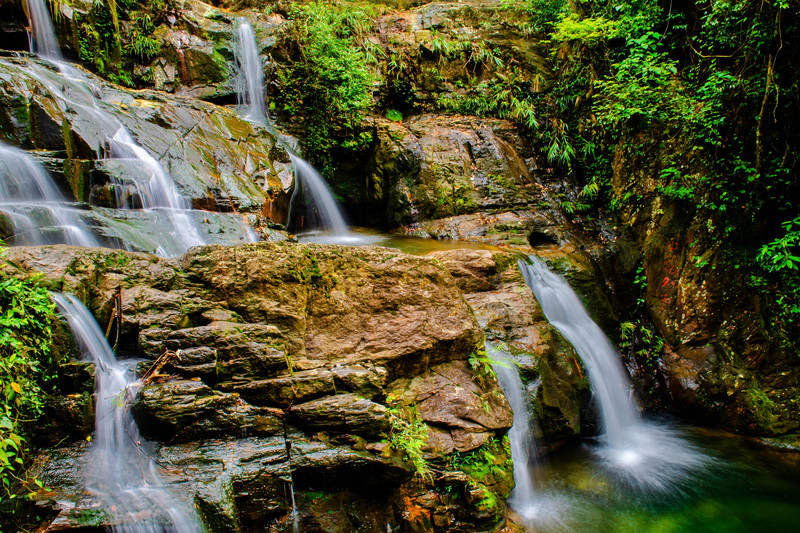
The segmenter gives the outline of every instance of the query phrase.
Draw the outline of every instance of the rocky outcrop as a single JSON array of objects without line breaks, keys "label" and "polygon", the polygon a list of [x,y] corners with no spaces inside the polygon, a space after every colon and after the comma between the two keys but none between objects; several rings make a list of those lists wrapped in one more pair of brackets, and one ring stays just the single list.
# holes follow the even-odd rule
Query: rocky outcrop
[{"label": "rocky outcrop", "polygon": [[[484,250],[454,250],[429,253],[452,273],[490,341],[506,344],[515,356],[522,377],[527,386],[531,404],[531,427],[535,428],[545,448],[552,449],[581,434],[592,434],[596,429],[596,416],[589,407],[590,392],[588,382],[580,360],[570,345],[547,320],[534,296],[525,283],[517,266],[517,260],[525,256],[508,252]],[[576,255],[565,255],[562,250],[551,247],[536,252],[563,266],[570,265],[571,270],[586,273],[592,269],[578,260]]]},{"label": "rocky outcrop", "polygon": [[[61,164],[75,200],[87,202],[98,201],[111,176],[125,182],[125,174],[139,170],[120,160],[107,160],[98,158],[121,124],[148,153],[155,155],[175,181],[180,192],[196,205],[224,211],[234,209],[245,212],[261,210],[265,199],[264,190],[270,188],[281,194],[290,183],[283,184],[279,175],[283,167],[274,167],[274,162],[287,158],[272,135],[248,122],[226,109],[200,101],[170,97],[158,92],[127,91],[84,72],[64,75],[47,62],[29,58],[4,58],[0,63],[0,123],[5,125],[2,132],[11,143],[26,148],[55,151],[63,157]],[[99,108],[109,117],[93,113],[88,103],[93,99],[80,93],[93,90],[100,99]],[[83,80],[70,80],[70,76],[84,76]]]},{"label": "rocky outcrop", "polygon": [[765,317],[768,304],[752,287],[751,273],[727,256],[721,241],[711,236],[715,218],[701,210],[688,217],[684,204],[656,193],[662,185],[658,179],[657,158],[640,158],[619,149],[616,155],[613,184],[615,195],[635,194],[639,200],[633,205],[628,204],[621,213],[643,253],[641,282],[644,286],[644,303],[655,332],[665,341],[664,352],[657,365],[663,376],[660,381],[669,409],[693,418],[740,432],[772,437],[797,434],[800,424],[796,412],[800,397],[800,359],[775,341],[775,333]]},{"label": "rocky outcrop", "polygon": [[[501,440],[512,421],[510,409],[492,376],[478,378],[466,361],[482,349],[482,331],[449,273],[435,261],[403,254],[395,250],[285,244],[261,244],[227,248],[211,246],[194,249],[179,259],[160,259],[150,255],[59,246],[9,249],[3,275],[25,276],[38,271],[50,289],[78,294],[118,342],[119,352],[159,361],[159,374],[144,385],[132,407],[143,434],[156,442],[157,462],[181,466],[169,474],[201,511],[214,531],[254,530],[285,520],[289,505],[283,496],[284,484],[291,479],[301,502],[318,489],[367,512],[376,500],[359,497],[380,485],[383,508],[395,506],[390,524],[403,522],[404,510],[411,503],[430,519],[467,529],[487,526],[502,518],[503,502],[510,490],[510,460],[501,467],[507,478],[481,484],[443,462],[423,484],[410,483],[416,465],[409,462],[409,436],[395,429],[406,423],[424,429],[423,451],[427,461],[438,461],[452,452],[479,453],[485,448],[497,449],[493,457],[506,457]],[[41,475],[57,493],[43,496],[59,501],[63,524],[84,506],[60,493],[58,481],[46,467]],[[313,510],[301,510],[301,516],[319,520]],[[467,496],[477,490],[482,497]]]},{"label": "rocky outcrop", "polygon": [[[353,200],[380,205],[384,209],[388,207],[391,219],[380,221],[385,224],[395,225],[491,210],[522,208],[542,201],[544,192],[531,175],[528,162],[519,154],[531,152],[510,122],[470,117],[450,117],[438,115],[422,115],[409,118],[401,123],[375,118],[373,122],[377,137],[365,179],[368,186],[362,193],[367,197]],[[337,176],[337,182],[347,178]]]}]

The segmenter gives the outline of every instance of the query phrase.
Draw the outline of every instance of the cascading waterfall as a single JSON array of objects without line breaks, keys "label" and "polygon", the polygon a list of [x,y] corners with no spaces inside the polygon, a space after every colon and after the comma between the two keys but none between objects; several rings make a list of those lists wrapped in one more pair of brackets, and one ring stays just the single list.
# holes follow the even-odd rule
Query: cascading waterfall
[{"label": "cascading waterfall", "polygon": [[[299,217],[297,224],[304,234],[309,228],[323,234],[311,236],[310,240],[317,242],[346,243],[351,241],[361,243],[364,237],[352,235],[349,229],[343,213],[323,177],[311,164],[296,154],[294,150],[280,139],[280,135],[273,131],[289,154],[294,167],[295,188],[291,198],[288,220]],[[266,112],[264,96],[264,75],[253,31],[250,25],[244,21],[239,24],[235,38],[234,47],[240,70],[237,86],[239,102],[247,104],[248,108],[245,118],[249,120],[270,126]],[[301,203],[305,203],[303,213],[299,214]]]},{"label": "cascading waterfall", "polygon": [[67,244],[85,246],[99,246],[97,239],[85,229],[86,225],[81,219],[79,211],[69,205],[45,169],[24,151],[0,143],[0,213],[4,213],[12,226],[14,245]]},{"label": "cascading waterfall", "polygon": [[265,102],[264,78],[261,61],[252,28],[249,23],[242,20],[237,29],[234,45],[235,55],[239,65],[239,73],[237,77],[237,94],[240,105],[246,106],[248,110],[244,117],[248,120],[262,124],[268,124],[268,117]]},{"label": "cascading waterfall", "polygon": [[[42,0],[28,0],[27,4],[32,32],[32,51],[40,51],[42,56],[55,64],[60,71],[57,75],[43,68],[36,70],[36,77],[54,94],[58,95],[70,112],[79,112],[79,120],[90,120],[97,126],[99,143],[108,147],[107,154],[112,160],[129,164],[131,171],[124,173],[134,182],[132,187],[120,182],[113,183],[119,208],[141,207],[157,230],[153,232],[158,240],[157,252],[161,255],[178,255],[193,246],[204,244],[199,225],[191,214],[190,205],[187,199],[180,195],[175,184],[162,165],[136,142],[122,123],[109,112],[104,110],[98,100],[100,93],[98,88],[89,85],[89,80],[78,71],[61,59],[46,3]],[[253,240],[252,231],[246,231],[246,240]]]},{"label": "cascading waterfall", "polygon": [[513,462],[515,486],[509,498],[509,504],[515,508],[527,505],[537,499],[536,479],[538,451],[532,429],[530,425],[530,413],[526,396],[526,389],[520,377],[516,362],[506,346],[486,341],[486,354],[494,361],[492,366],[496,374],[500,386],[513,411],[513,425],[508,434]]},{"label": "cascading waterfall", "polygon": [[96,394],[95,434],[89,454],[89,490],[98,494],[108,512],[117,524],[113,530],[123,533],[200,533],[202,529],[194,512],[181,506],[165,487],[154,463],[149,457],[146,449],[147,443],[139,437],[138,428],[125,405],[134,397],[140,385],[133,377],[133,364],[117,361],[102,332],[93,317],[78,299],[68,294],[53,294],[53,298],[62,314],[67,318],[81,352],[95,363],[97,389]]},{"label": "cascading waterfall", "polygon": [[550,271],[540,259],[531,256],[531,263],[520,260],[519,267],[526,282],[535,295],[547,319],[573,346],[585,365],[593,392],[599,406],[604,432],[600,439],[602,444],[596,452],[605,467],[636,489],[646,492],[666,493],[677,489],[680,482],[685,481],[689,474],[705,465],[708,459],[683,439],[671,428],[643,420],[633,397],[631,383],[622,365],[619,354],[598,326],[591,319],[579,299],[564,278]]},{"label": "cascading waterfall", "polygon": [[333,240],[344,237],[350,233],[343,214],[330,189],[322,176],[310,163],[290,152],[290,156],[295,170],[295,188],[290,203],[289,220],[297,209],[300,202],[307,201],[306,209],[300,216],[302,217],[301,230],[307,228],[316,228],[327,235]]}]

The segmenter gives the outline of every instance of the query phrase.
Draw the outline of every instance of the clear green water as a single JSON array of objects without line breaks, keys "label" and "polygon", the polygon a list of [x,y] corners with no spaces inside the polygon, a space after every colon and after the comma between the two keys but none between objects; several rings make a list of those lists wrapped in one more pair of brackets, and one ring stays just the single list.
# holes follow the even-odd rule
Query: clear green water
[{"label": "clear green water", "polygon": [[779,452],[739,438],[689,429],[687,439],[709,456],[708,466],[667,494],[643,494],[623,485],[599,466],[589,444],[561,450],[549,456],[547,464],[540,467],[539,487],[547,487],[536,500],[533,522],[524,521],[529,531],[538,532],[680,533],[689,532],[710,532],[715,533],[800,532],[800,453]]}]

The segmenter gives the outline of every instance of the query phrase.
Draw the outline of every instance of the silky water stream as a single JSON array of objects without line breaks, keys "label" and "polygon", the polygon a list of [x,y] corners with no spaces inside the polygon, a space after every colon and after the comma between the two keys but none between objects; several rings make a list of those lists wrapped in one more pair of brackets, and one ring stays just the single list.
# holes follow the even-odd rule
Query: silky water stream
[{"label": "silky water stream", "polygon": [[[578,446],[567,446],[549,455],[546,465],[536,465],[531,440],[517,429],[517,415],[510,436],[515,463],[520,456],[525,466],[515,465],[517,485],[509,501],[515,521],[534,532],[689,532],[693,531],[732,532],[797,531],[796,517],[800,515],[800,455],[779,453],[754,442],[724,434],[683,427],[674,422],[643,417],[635,402],[630,382],[615,348],[590,317],[564,278],[550,271],[542,261],[532,256],[531,262],[519,261],[519,268],[549,321],[563,334],[583,360],[600,414],[603,429],[601,435]],[[497,367],[498,378],[513,406],[517,388],[525,397],[525,390],[515,371]],[[500,361],[513,361],[507,350],[487,344],[487,352]]]},{"label": "silky water stream", "polygon": [[61,314],[67,318],[82,355],[94,363],[96,374],[96,396],[95,435],[87,455],[88,483],[87,490],[99,498],[106,513],[113,517],[114,531],[121,533],[200,533],[202,529],[194,511],[181,504],[165,486],[149,453],[147,442],[139,436],[138,428],[127,407],[135,396],[140,385],[134,374],[132,362],[117,360],[95,320],[79,300],[70,294],[52,294]]},{"label": "silky water stream", "polygon": [[331,189],[321,174],[307,161],[298,155],[295,150],[270,123],[265,103],[264,74],[254,33],[251,26],[245,21],[240,21],[234,36],[234,47],[238,69],[237,86],[238,102],[244,107],[243,115],[245,119],[264,125],[273,133],[288,153],[292,162],[295,184],[289,204],[288,227],[297,232],[299,241],[323,244],[365,245],[376,243],[381,238],[351,231],[343,211],[335,198]]}]

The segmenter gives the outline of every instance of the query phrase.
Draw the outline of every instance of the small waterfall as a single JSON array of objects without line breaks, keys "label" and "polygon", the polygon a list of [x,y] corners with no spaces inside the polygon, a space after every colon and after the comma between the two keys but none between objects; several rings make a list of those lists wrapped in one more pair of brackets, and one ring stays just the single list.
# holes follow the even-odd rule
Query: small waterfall
[{"label": "small waterfall", "polygon": [[[310,163],[298,156],[291,147],[280,139],[280,135],[273,131],[289,154],[294,167],[295,187],[290,203],[288,219],[292,223],[293,217],[300,219],[294,221],[302,233],[307,233],[309,229],[322,235],[314,234],[308,239],[316,242],[345,243],[350,241],[360,243],[363,239],[355,236],[350,232],[344,216],[329,187],[322,176]],[[234,47],[239,65],[239,75],[237,81],[237,91],[239,102],[248,105],[248,111],[244,117],[248,120],[270,126],[265,106],[263,69],[254,35],[251,27],[247,22],[241,21],[235,37]],[[302,203],[304,209],[299,208]]]},{"label": "small waterfall", "polygon": [[90,451],[89,478],[93,486],[88,488],[100,496],[107,511],[118,524],[113,530],[122,533],[200,533],[202,529],[195,515],[182,508],[164,486],[155,464],[149,457],[146,449],[147,443],[139,437],[138,429],[126,406],[135,396],[140,384],[134,378],[132,365],[117,361],[96,321],[78,299],[69,294],[52,294],[60,311],[68,320],[79,347],[84,355],[90,357],[95,364],[97,385],[96,396],[95,436]]},{"label": "small waterfall", "polygon": [[295,169],[295,190],[290,201],[290,220],[294,211],[298,209],[298,203],[306,200],[305,211],[299,215],[302,219],[301,231],[307,228],[314,228],[333,237],[349,235],[349,231],[344,216],[324,179],[316,169],[308,162],[290,152],[291,159]]},{"label": "small waterfall", "polygon": [[26,3],[30,29],[29,36],[29,46],[31,52],[45,58],[57,61],[63,60],[54,31],[47,4],[45,0],[27,0]]},{"label": "small waterfall", "polygon": [[707,458],[681,438],[676,432],[668,427],[643,420],[634,401],[631,383],[623,367],[619,353],[589,316],[578,297],[564,278],[550,271],[540,259],[531,256],[531,264],[519,260],[519,267],[526,282],[537,298],[547,319],[572,345],[585,364],[592,389],[599,405],[604,431],[597,454],[606,467],[634,487],[646,491],[668,492],[676,489],[676,485],[687,478],[690,471],[703,467]]},{"label": "small waterfall", "polygon": [[263,124],[268,124],[268,117],[266,109],[263,68],[252,28],[245,20],[239,24],[234,41],[235,56],[239,66],[239,72],[237,78],[237,93],[240,105],[247,106],[248,110],[245,116],[247,120]]},{"label": "small waterfall", "polygon": [[515,508],[525,506],[536,499],[537,495],[536,484],[536,473],[538,469],[538,451],[532,429],[530,425],[530,413],[526,396],[526,389],[520,377],[516,362],[506,346],[486,341],[486,354],[494,361],[492,365],[501,388],[513,411],[513,425],[508,434],[514,467],[514,476],[515,486],[509,499],[509,504]]},{"label": "small waterfall", "polygon": [[[156,251],[162,255],[178,255],[193,246],[205,244],[199,225],[191,214],[189,201],[180,194],[174,182],[161,164],[136,142],[119,119],[104,109],[98,101],[101,96],[99,88],[91,85],[88,79],[61,58],[47,8],[44,0],[27,0],[30,24],[33,29],[32,50],[56,65],[59,70],[58,76],[46,69],[36,69],[36,77],[73,112],[79,112],[79,120],[90,120],[96,125],[99,144],[108,146],[108,154],[113,160],[127,163],[132,171],[125,172],[126,178],[133,181],[133,187],[118,182],[114,183],[118,208],[140,207],[155,221],[155,226],[165,228],[159,234],[161,238]],[[129,198],[132,192],[134,199]]]},{"label": "small waterfall", "polygon": [[67,244],[92,247],[100,245],[96,238],[88,231],[77,210],[69,206],[66,199],[60,192],[50,176],[33,158],[23,151],[0,143],[0,212],[5,213],[13,228],[14,234],[13,239],[15,245]]}]

